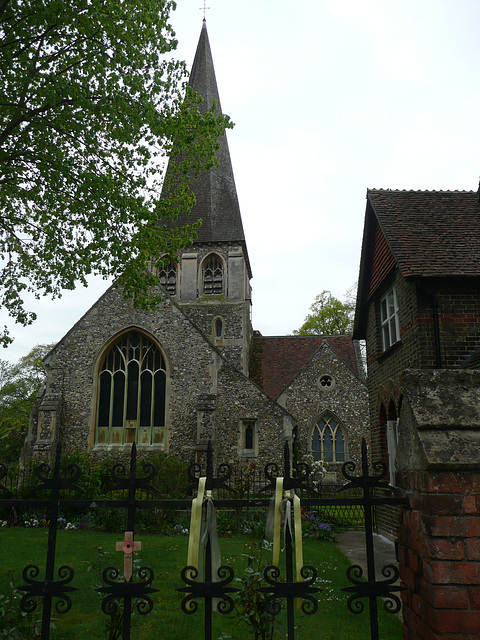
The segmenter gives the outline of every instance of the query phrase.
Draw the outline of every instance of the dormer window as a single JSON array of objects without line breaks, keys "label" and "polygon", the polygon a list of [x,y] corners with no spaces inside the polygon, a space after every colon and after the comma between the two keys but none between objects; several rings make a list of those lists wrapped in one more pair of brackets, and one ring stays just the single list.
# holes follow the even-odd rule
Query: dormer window
[{"label": "dormer window", "polygon": [[383,351],[385,351],[394,344],[400,340],[400,335],[397,298],[395,286],[380,300],[380,313],[381,323],[382,343]]},{"label": "dormer window", "polygon": [[218,294],[223,294],[223,264],[219,256],[213,254],[205,261],[203,272],[203,293],[207,295]]}]

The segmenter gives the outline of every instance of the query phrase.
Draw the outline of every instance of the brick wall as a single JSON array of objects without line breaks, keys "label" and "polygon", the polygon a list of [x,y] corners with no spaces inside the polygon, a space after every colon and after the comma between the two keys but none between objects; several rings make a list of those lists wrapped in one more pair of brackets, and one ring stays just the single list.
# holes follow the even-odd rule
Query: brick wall
[{"label": "brick wall", "polygon": [[480,284],[477,279],[465,278],[447,279],[443,278],[439,283],[434,280],[426,280],[419,289],[419,320],[423,337],[422,346],[422,368],[436,368],[436,362],[433,341],[433,328],[431,310],[431,297],[437,302],[442,368],[458,368],[471,352],[480,345]]},{"label": "brick wall", "polygon": [[[436,344],[433,317],[433,300],[437,302],[439,329],[441,365],[444,369],[459,368],[471,352],[480,346],[480,283],[478,279],[460,278],[424,279],[419,284],[406,281],[397,270],[393,277],[376,294],[369,307],[366,338],[367,352],[369,400],[369,414],[372,427],[372,457],[381,459],[382,451],[379,416],[382,402],[388,407],[388,403],[392,398],[396,404],[398,416],[402,394],[402,372],[407,368],[430,369],[437,368]],[[379,314],[379,299],[394,283],[396,287],[399,307],[400,341],[382,353]]]},{"label": "brick wall", "polygon": [[[421,367],[422,342],[425,338],[418,321],[418,307],[416,286],[412,283],[407,282],[397,271],[393,279],[389,280],[389,285],[378,291],[378,297],[369,307],[366,338],[367,354],[369,402],[369,415],[372,428],[372,459],[381,460],[385,458],[385,453],[382,441],[380,415],[382,403],[388,412],[389,402],[393,401],[397,415],[400,409],[400,404],[402,381],[402,372],[407,368]],[[380,327],[379,299],[392,285],[396,285],[399,308],[400,340],[384,353],[382,347]]]},{"label": "brick wall", "polygon": [[404,611],[404,640],[480,640],[480,519],[479,515],[480,497],[480,473],[465,472],[411,473],[402,474],[400,482],[408,491],[411,508],[403,513],[398,536],[401,580],[407,588],[402,594]]},{"label": "brick wall", "polygon": [[478,460],[480,445],[480,371],[406,371],[403,376],[404,400],[400,416],[401,434],[397,454],[396,485],[404,489],[411,507],[403,511],[398,531],[400,577],[406,589],[403,593],[404,640],[480,640],[480,466]]}]

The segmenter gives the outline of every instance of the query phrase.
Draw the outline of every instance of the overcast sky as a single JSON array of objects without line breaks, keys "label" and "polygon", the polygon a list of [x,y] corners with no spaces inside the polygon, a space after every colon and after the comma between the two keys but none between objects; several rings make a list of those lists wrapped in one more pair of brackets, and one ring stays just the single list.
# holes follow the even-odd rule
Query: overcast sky
[{"label": "overcast sky", "polygon": [[[339,298],[357,281],[367,188],[450,190],[476,190],[480,171],[480,37],[480,0],[234,0],[208,0],[206,18],[223,111],[237,124],[228,139],[253,275],[253,324],[264,335],[284,335],[301,325],[316,294],[327,288]],[[14,344],[0,353],[0,358],[16,360],[36,344],[58,341],[95,301],[107,286],[101,281],[67,294],[56,303],[45,299],[34,305],[39,319],[27,329],[13,326]],[[191,67],[202,24],[204,0],[179,0],[172,21],[180,43],[176,55]]]}]

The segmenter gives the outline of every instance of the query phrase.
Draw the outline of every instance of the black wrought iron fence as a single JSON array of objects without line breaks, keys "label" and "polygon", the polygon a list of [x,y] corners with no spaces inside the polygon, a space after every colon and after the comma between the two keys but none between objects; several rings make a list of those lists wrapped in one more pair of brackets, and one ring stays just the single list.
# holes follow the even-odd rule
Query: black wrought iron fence
[{"label": "black wrought iron fence", "polygon": [[[220,464],[216,476],[213,469],[211,445],[208,450],[206,468],[192,464],[189,469],[190,490],[197,492],[196,504],[189,499],[146,498],[159,492],[152,484],[157,469],[147,461],[142,461],[142,472],[138,474],[136,446],[132,446],[129,465],[117,462],[111,471],[109,492],[117,494],[117,499],[95,500],[95,508],[106,507],[125,511],[125,526],[122,542],[117,543],[117,549],[124,554],[123,572],[112,566],[103,571],[103,586],[96,590],[103,595],[101,607],[105,614],[112,616],[123,606],[123,640],[130,640],[132,609],[145,616],[153,610],[152,593],[156,592],[153,569],[143,566],[133,575],[133,554],[137,547],[135,533],[140,511],[155,509],[197,509],[203,525],[204,550],[194,538],[201,533],[190,531],[189,559],[190,547],[199,549],[195,563],[182,569],[181,578],[185,585],[176,590],[184,594],[181,607],[186,615],[196,613],[199,600],[204,602],[204,638],[211,640],[213,610],[225,615],[233,609],[232,593],[238,590],[233,586],[234,572],[230,566],[215,567],[211,530],[216,521],[207,515],[222,509],[271,509],[274,537],[278,538],[279,520],[284,519],[285,536],[286,576],[281,577],[277,561],[265,570],[264,575],[267,612],[272,616],[278,615],[282,601],[286,603],[288,640],[295,640],[295,601],[300,602],[302,611],[310,616],[317,612],[321,591],[316,585],[317,570],[310,566],[294,567],[294,547],[292,533],[298,551],[299,495],[304,508],[314,508],[331,517],[350,522],[364,523],[366,544],[367,574],[358,566],[349,567],[346,577],[351,584],[341,589],[350,595],[346,606],[352,614],[363,611],[367,602],[370,619],[371,640],[379,640],[377,598],[386,598],[386,611],[396,613],[400,608],[398,577],[398,569],[390,564],[382,569],[382,580],[376,577],[373,539],[375,507],[379,505],[407,505],[407,500],[384,491],[392,488],[383,480],[387,472],[384,463],[377,462],[369,469],[366,446],[363,440],[361,470],[351,462],[344,463],[342,473],[347,482],[337,489],[322,487],[320,495],[309,486],[310,468],[299,462],[292,473],[287,446],[282,468],[273,463],[265,466],[262,484],[250,481],[247,493],[245,478],[238,498],[238,480],[232,484],[232,468],[227,464]],[[77,590],[73,583],[75,569],[66,565],[56,567],[56,546],[59,512],[74,509],[85,511],[92,507],[92,498],[82,497],[81,470],[77,464],[70,464],[63,476],[61,472],[61,448],[58,444],[53,467],[43,462],[36,469],[37,484],[30,490],[44,497],[17,497],[18,483],[7,482],[8,468],[0,463],[0,507],[14,510],[41,509],[49,514],[45,569],[43,580],[38,565],[30,564],[23,569],[23,584],[16,587],[24,593],[20,603],[21,611],[28,613],[41,607],[41,640],[49,640],[53,607],[57,614],[67,614],[72,606],[71,593]],[[374,495],[380,488],[382,497]],[[212,499],[213,491],[215,495],[214,510]]]}]

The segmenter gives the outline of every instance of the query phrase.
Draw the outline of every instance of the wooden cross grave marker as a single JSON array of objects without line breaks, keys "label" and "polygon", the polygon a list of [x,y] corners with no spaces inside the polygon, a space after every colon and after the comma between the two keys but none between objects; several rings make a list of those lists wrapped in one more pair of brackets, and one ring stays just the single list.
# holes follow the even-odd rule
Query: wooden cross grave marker
[{"label": "wooden cross grave marker", "polygon": [[141,550],[141,541],[133,541],[133,532],[125,532],[123,541],[116,542],[116,551],[124,551],[124,576],[127,583],[131,580],[133,568],[133,555],[134,551]]}]

